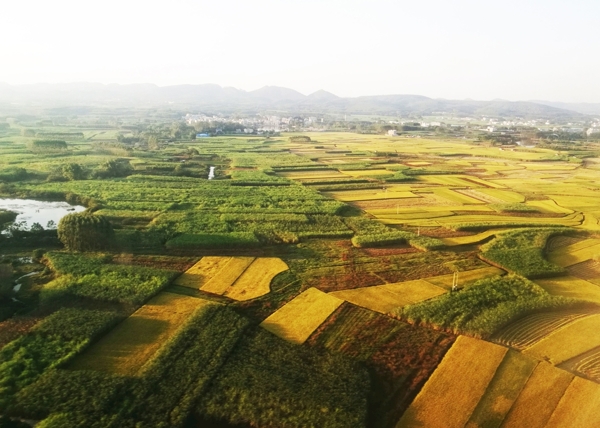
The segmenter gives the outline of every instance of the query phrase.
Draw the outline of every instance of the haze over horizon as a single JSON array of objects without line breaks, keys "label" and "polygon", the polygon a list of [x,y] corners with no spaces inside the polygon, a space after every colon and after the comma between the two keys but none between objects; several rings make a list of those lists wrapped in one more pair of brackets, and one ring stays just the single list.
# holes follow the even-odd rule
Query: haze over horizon
[{"label": "haze over horizon", "polygon": [[595,22],[600,14],[600,3],[589,0],[507,1],[492,5],[470,0],[409,2],[349,0],[309,0],[300,4],[271,0],[226,0],[219,2],[176,0],[169,2],[169,6],[107,0],[101,6],[67,0],[58,0],[51,3],[35,0],[28,3],[9,2],[0,19],[0,45],[4,67],[0,68],[0,81],[13,85],[37,83],[97,82],[107,84],[153,83],[159,86],[211,83],[251,91],[266,86],[287,87],[307,95],[321,89],[342,97],[394,94],[417,94],[433,98],[486,100],[501,99],[515,101],[535,100],[600,103],[600,86],[595,82],[600,70],[600,56],[596,55],[600,29]]}]

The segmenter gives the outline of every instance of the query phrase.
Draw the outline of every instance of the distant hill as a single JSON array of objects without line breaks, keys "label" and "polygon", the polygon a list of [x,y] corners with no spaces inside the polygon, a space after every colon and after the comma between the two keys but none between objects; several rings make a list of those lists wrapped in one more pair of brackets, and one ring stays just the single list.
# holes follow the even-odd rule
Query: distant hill
[{"label": "distant hill", "polygon": [[577,112],[588,115],[600,116],[600,103],[576,103],[554,102],[537,100],[535,101],[530,101],[533,103],[545,105],[550,106],[561,109],[569,110]]},{"label": "distant hill", "polygon": [[223,87],[213,84],[168,86],[162,87],[152,84],[134,84],[128,85],[88,83],[9,85],[0,83],[0,105],[23,109],[31,106],[48,108],[83,107],[106,107],[111,108],[136,107],[157,108],[163,106],[187,110],[197,109],[225,113],[239,112],[250,113],[273,111],[292,114],[314,113],[402,115],[413,114],[423,115],[440,114],[471,116],[538,118],[570,120],[586,120],[588,115],[600,111],[600,104],[578,105],[542,102],[514,102],[502,100],[483,101],[434,99],[418,95],[386,95],[343,98],[321,89],[307,96],[292,89],[274,86],[268,86],[249,92],[230,87]]}]

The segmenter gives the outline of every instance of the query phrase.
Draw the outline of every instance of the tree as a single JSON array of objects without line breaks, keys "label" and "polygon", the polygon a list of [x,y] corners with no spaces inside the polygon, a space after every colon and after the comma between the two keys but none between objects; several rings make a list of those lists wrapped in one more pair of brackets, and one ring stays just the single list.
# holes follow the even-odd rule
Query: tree
[{"label": "tree", "polygon": [[99,170],[94,171],[92,175],[95,178],[104,178],[121,177],[125,177],[131,174],[134,170],[130,163],[127,159],[116,159],[108,161],[102,165]]},{"label": "tree", "polygon": [[102,250],[108,248],[114,235],[114,231],[111,223],[106,217],[85,212],[75,213],[64,216],[59,222],[58,229],[58,237],[68,250],[75,251],[87,251]]},{"label": "tree", "polygon": [[66,179],[70,181],[75,180],[80,180],[85,178],[85,172],[81,165],[74,163],[70,163],[62,166],[61,168],[62,176]]}]

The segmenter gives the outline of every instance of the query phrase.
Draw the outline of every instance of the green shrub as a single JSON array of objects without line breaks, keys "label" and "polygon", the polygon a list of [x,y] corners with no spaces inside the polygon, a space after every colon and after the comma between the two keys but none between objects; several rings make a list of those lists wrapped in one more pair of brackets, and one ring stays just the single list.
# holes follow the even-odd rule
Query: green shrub
[{"label": "green shrub", "polygon": [[28,149],[35,153],[52,153],[63,152],[67,150],[67,145],[66,141],[62,140],[53,140],[50,139],[46,140],[36,140],[28,144]]},{"label": "green shrub", "polygon": [[392,314],[411,323],[444,328],[458,334],[467,334],[479,337],[488,337],[503,326],[520,317],[531,313],[565,307],[574,307],[588,305],[591,303],[563,297],[552,296],[536,284],[522,277],[513,275],[502,277],[497,277],[482,279],[461,291],[449,293],[427,301],[394,310]]},{"label": "green shrub", "polygon": [[490,204],[487,206],[498,212],[540,212],[537,208],[524,204],[520,203],[513,203],[509,204]]},{"label": "green shrub", "polygon": [[254,247],[260,244],[254,233],[248,232],[233,232],[226,234],[182,234],[166,242],[166,247],[170,249],[182,249],[209,248]]},{"label": "green shrub", "polygon": [[21,181],[27,179],[28,175],[26,169],[19,167],[12,167],[0,170],[0,181],[7,182],[12,182]]},{"label": "green shrub", "polygon": [[516,230],[507,232],[500,234],[493,240],[481,247],[481,253],[484,258],[496,263],[513,272],[528,278],[538,278],[558,275],[564,272],[562,268],[547,261],[544,256],[544,252],[547,241],[550,237],[561,234],[569,233],[569,229],[565,228],[532,228],[534,229]]},{"label": "green shrub", "polygon": [[76,296],[114,302],[129,303],[138,305],[144,302],[170,283],[177,273],[173,271],[137,266],[111,265],[107,263],[111,256],[99,255],[93,255],[89,256],[56,252],[50,252],[47,256],[49,266],[62,275],[45,285],[40,292],[40,302],[45,303],[56,301],[68,296]]},{"label": "green shrub", "polygon": [[70,308],[60,310],[47,318],[27,334],[11,342],[0,350],[0,411],[5,411],[8,405],[12,402],[15,392],[33,382],[46,370],[64,364],[90,344],[93,339],[112,326],[118,321],[119,317],[115,312],[96,311],[81,309]]}]

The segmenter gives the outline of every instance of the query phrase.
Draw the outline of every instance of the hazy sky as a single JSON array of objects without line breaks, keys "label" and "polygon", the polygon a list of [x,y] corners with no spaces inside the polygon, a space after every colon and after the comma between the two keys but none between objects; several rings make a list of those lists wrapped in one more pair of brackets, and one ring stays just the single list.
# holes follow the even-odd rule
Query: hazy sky
[{"label": "hazy sky", "polygon": [[577,102],[600,102],[600,0],[411,0],[295,0],[210,0],[131,1],[3,0],[0,14],[0,82],[15,84],[46,82],[154,83],[161,85],[212,83],[249,90],[271,85],[290,87],[306,94],[321,88],[343,96],[385,94],[419,94],[437,98],[509,99],[518,100],[538,99]]}]

